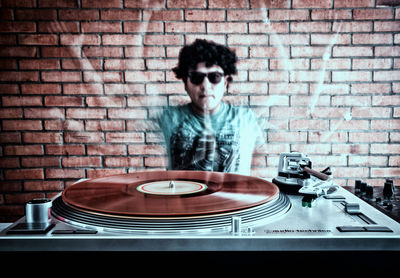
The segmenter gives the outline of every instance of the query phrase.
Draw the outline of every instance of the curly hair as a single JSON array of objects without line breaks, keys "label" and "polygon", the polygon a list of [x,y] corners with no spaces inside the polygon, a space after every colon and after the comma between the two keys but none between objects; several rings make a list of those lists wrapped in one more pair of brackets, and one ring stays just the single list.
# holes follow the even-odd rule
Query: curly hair
[{"label": "curly hair", "polygon": [[232,81],[231,75],[237,73],[236,63],[238,59],[234,51],[230,50],[229,48],[211,41],[201,39],[197,39],[195,42],[182,48],[179,54],[179,59],[177,67],[173,68],[173,71],[178,79],[182,79],[186,82],[188,75],[189,69],[196,69],[198,63],[205,62],[207,67],[212,67],[210,66],[216,65],[220,66],[223,70],[225,75],[228,75],[228,82]]}]

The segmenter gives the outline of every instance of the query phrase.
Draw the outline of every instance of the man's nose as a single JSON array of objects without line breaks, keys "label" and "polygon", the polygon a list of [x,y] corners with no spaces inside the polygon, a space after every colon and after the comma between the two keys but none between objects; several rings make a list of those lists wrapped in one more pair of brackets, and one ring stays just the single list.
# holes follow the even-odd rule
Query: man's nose
[{"label": "man's nose", "polygon": [[201,82],[201,87],[204,89],[208,89],[212,87],[212,85],[207,76],[205,76],[202,83]]}]

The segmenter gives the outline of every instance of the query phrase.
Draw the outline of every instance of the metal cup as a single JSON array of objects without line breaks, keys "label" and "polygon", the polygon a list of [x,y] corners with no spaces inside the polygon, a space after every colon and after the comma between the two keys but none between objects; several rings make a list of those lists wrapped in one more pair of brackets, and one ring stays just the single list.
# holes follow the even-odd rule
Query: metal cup
[{"label": "metal cup", "polygon": [[34,199],[30,201],[26,204],[26,222],[29,223],[47,223],[50,221],[51,215],[51,211],[52,201],[48,199],[44,198],[40,198],[42,199]]}]

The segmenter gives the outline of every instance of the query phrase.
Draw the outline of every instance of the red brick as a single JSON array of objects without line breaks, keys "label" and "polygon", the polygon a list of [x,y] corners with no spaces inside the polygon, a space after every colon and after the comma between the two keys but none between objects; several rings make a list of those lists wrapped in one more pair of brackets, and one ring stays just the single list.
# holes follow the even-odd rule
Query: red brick
[{"label": "red brick", "polygon": [[88,47],[83,47],[82,50],[84,57],[122,57],[122,48],[120,47],[101,47],[92,46]]},{"label": "red brick", "polygon": [[371,177],[383,177],[387,178],[394,177],[396,178],[400,176],[400,168],[396,167],[393,167],[389,168],[371,168]]},{"label": "red brick", "polygon": [[143,60],[141,59],[105,59],[104,62],[104,69],[109,70],[143,70],[145,69],[145,65]]},{"label": "red brick", "polygon": [[336,72],[333,72],[332,75],[332,81],[335,82],[340,82],[353,81],[351,82],[360,81],[372,81],[371,72],[367,71],[344,71],[338,72],[340,71]]},{"label": "red brick", "polygon": [[391,109],[390,108],[370,107],[353,107],[352,112],[352,117],[355,118],[390,118]]},{"label": "red brick", "polygon": [[1,169],[10,168],[20,168],[19,158],[14,158],[0,157],[0,167]]},{"label": "red brick", "polygon": [[[400,129],[400,119],[393,119],[377,120],[373,119],[375,120],[371,120],[371,129],[374,130],[396,130]],[[400,149],[399,150],[400,152]]]},{"label": "red brick", "polygon": [[167,0],[167,8],[205,8],[206,6],[206,4],[205,0],[194,0],[190,1],[174,0]]},{"label": "red brick", "polygon": [[100,10],[101,19],[104,20],[140,20],[140,12],[139,10],[119,9],[109,9],[105,10]]},{"label": "red brick", "polygon": [[163,45],[182,45],[183,43],[183,36],[181,35],[172,35],[166,34],[168,35],[145,35],[144,38],[144,45],[158,45],[156,46]]},{"label": "red brick", "polygon": [[383,94],[391,92],[390,91],[390,85],[388,84],[365,83],[361,83],[359,84],[352,84],[351,89],[351,93],[354,94],[370,94],[383,93]]},{"label": "red brick", "polygon": [[244,23],[227,22],[221,23],[209,23],[211,22],[207,23],[207,33],[246,33],[247,29],[246,24]]},{"label": "red brick", "polygon": [[6,146],[4,152],[7,155],[16,155],[20,156],[31,155],[42,155],[43,153],[43,149],[41,145],[17,145],[15,146]]},{"label": "red brick", "polygon": [[143,166],[143,158],[139,157],[104,157],[104,163],[105,167],[139,167]]},{"label": "red brick", "polygon": [[299,120],[295,119],[297,120],[290,120],[289,123],[290,130],[327,130],[328,128],[328,121],[326,120]]},{"label": "red brick", "polygon": [[289,0],[270,1],[261,0],[250,0],[250,7],[253,8],[290,8],[291,6],[291,1]]},{"label": "red brick", "polygon": [[87,71],[83,73],[83,78],[84,82],[121,82],[122,80],[122,72],[100,72],[102,71],[95,72],[91,71]]},{"label": "red brick", "polygon": [[153,32],[157,32],[161,33],[164,32],[164,27],[162,22],[129,22],[129,21],[123,23],[124,29],[124,33],[138,33]]},{"label": "red brick", "polygon": [[62,143],[62,133],[60,132],[24,132],[23,135],[23,142],[26,143]]},{"label": "red brick", "polygon": [[58,108],[25,108],[24,111],[24,116],[25,118],[38,119],[55,118],[57,119],[64,118],[64,109]]},{"label": "red brick", "polygon": [[70,8],[77,8],[78,6],[78,5],[77,1],[71,0],[59,0],[55,1],[51,0],[39,0],[38,7],[46,7],[51,8],[49,7]]},{"label": "red brick", "polygon": [[206,29],[204,23],[194,22],[175,22],[171,23],[166,21],[165,25],[165,29],[167,33],[205,33]]},{"label": "red brick", "polygon": [[289,57],[289,49],[286,47],[281,48],[277,47],[250,47],[250,57],[269,57],[273,58],[284,57]]},{"label": "red brick", "polygon": [[151,167],[167,167],[168,165],[168,161],[166,157],[145,157],[144,160],[144,166]]},{"label": "red brick", "polygon": [[212,8],[223,8],[221,7],[228,8],[247,8],[248,6],[248,1],[244,0],[228,1],[230,0],[209,0],[209,7]]},{"label": "red brick", "polygon": [[101,158],[99,157],[63,157],[62,160],[62,166],[65,167],[101,167],[102,163]]},{"label": "red brick", "polygon": [[[190,21],[210,21],[208,20],[217,21],[224,21],[225,19],[225,11],[221,10],[185,10],[185,20]],[[175,19],[180,21],[180,18]]]},{"label": "red brick", "polygon": [[353,11],[353,18],[356,20],[367,20],[386,19],[393,19],[393,13],[392,9],[357,9]]},{"label": "red brick", "polygon": [[81,25],[81,29],[83,33],[118,33],[122,32],[121,22],[105,22],[99,21],[97,22],[82,22]]},{"label": "red brick", "polygon": [[63,84],[63,93],[67,95],[95,95],[102,94],[103,88],[102,90],[102,85],[98,84]]},{"label": "red brick", "polygon": [[38,96],[3,96],[2,98],[2,102],[3,106],[42,106],[42,98]]},{"label": "red brick", "polygon": [[290,25],[290,31],[293,32],[304,32],[308,33],[313,32],[329,32],[330,30],[330,23],[326,22],[291,22]]},{"label": "red brick", "polygon": [[86,99],[86,103],[88,106],[89,107],[123,107],[124,105],[124,98],[122,97],[87,97]]},{"label": "red brick", "polygon": [[28,181],[24,182],[24,189],[28,191],[56,191],[63,190],[63,182],[61,181]]},{"label": "red brick", "polygon": [[126,71],[125,74],[125,80],[129,82],[163,82],[164,80],[164,72],[158,71],[152,71],[154,72],[146,71],[145,72],[139,71]]},{"label": "red brick", "polygon": [[125,0],[124,3],[124,7],[129,8],[147,8],[158,9],[165,8],[164,4],[164,0],[159,0],[145,1],[129,0]]},{"label": "red brick", "polygon": [[86,35],[82,34],[78,35],[67,34],[64,34],[60,35],[60,41],[61,45],[99,45],[100,43],[100,37],[97,35]]},{"label": "red brick", "polygon": [[128,148],[128,154],[131,155],[166,155],[166,150],[164,146],[162,145],[139,145],[133,144],[135,145],[129,145]]},{"label": "red brick", "polygon": [[334,3],[334,8],[341,8],[358,7],[374,7],[374,0],[335,0]]},{"label": "red brick", "polygon": [[25,21],[27,22],[2,22],[2,24],[0,26],[0,32],[9,33],[18,33],[20,32],[29,33],[27,32],[32,33],[36,32],[36,26],[35,22],[31,22]]},{"label": "red brick", "polygon": [[263,45],[267,44],[267,36],[265,35],[246,35],[243,34],[239,35],[228,35],[228,45]]},{"label": "red brick", "polygon": [[128,58],[133,57],[140,58],[153,57],[151,58],[160,57],[165,57],[165,51],[163,47],[153,46],[155,47],[126,47],[125,50],[125,57]]},{"label": "red brick", "polygon": [[371,32],[372,30],[372,22],[366,22],[362,21],[356,22],[358,21],[355,21],[351,22],[334,22],[332,27],[332,31],[335,32],[347,33],[348,32]]},{"label": "red brick", "polygon": [[0,56],[3,57],[36,57],[37,53],[37,49],[36,47],[22,46],[14,46],[12,47],[0,47]]},{"label": "red brick", "polygon": [[373,80],[376,81],[388,81],[393,82],[391,81],[396,81],[400,80],[400,71],[392,70],[394,71],[378,71],[374,72],[374,75]]},{"label": "red brick", "polygon": [[[289,21],[300,20],[307,20],[309,17],[308,13],[309,14],[308,10],[286,10],[281,9],[283,10],[269,10],[268,19],[272,21],[280,21],[285,20]],[[264,13],[264,15],[264,21],[266,18]]]},{"label": "red brick", "polygon": [[59,19],[62,20],[95,20],[99,19],[99,11],[96,9],[79,9],[81,10],[75,9],[60,9],[58,12]]},{"label": "red brick", "polygon": [[115,133],[107,133],[106,136],[106,142],[109,143],[143,143],[144,141],[144,134],[139,132],[117,132]]},{"label": "red brick", "polygon": [[115,175],[125,174],[126,172],[124,168],[118,168],[106,169],[103,168],[99,169],[88,169],[86,170],[87,174],[87,178],[93,179],[96,178],[107,177]]},{"label": "red brick", "polygon": [[375,106],[400,106],[400,100],[399,96],[395,95],[388,95],[386,96],[373,96],[372,99],[372,105]]},{"label": "red brick", "polygon": [[317,9],[311,11],[311,19],[314,20],[349,20],[353,17],[352,16],[351,10],[339,10],[335,9],[331,10]]},{"label": "red brick", "polygon": [[103,45],[123,45],[121,46],[130,45],[141,45],[142,41],[141,40],[141,36],[139,35],[103,35],[102,40],[103,38]]},{"label": "red brick", "polygon": [[20,69],[25,70],[23,69],[33,70],[52,69],[60,69],[60,64],[58,60],[54,59],[43,60],[35,59],[30,59],[26,60],[20,60],[19,63]]},{"label": "red brick", "polygon": [[0,81],[5,82],[35,82],[39,81],[39,77],[38,72],[34,71],[25,72],[21,71],[3,71],[1,75],[0,76]]},{"label": "red brick", "polygon": [[387,157],[385,156],[349,156],[349,166],[356,166],[360,165],[365,166],[386,166],[387,162]]},{"label": "red brick", "polygon": [[349,132],[349,142],[371,143],[376,142],[388,142],[388,133],[384,132]]},{"label": "red brick", "polygon": [[307,132],[299,132],[294,131],[290,132],[284,132],[278,131],[280,132],[269,132],[268,135],[268,142],[287,142],[289,137],[291,142],[307,142]]},{"label": "red brick", "polygon": [[331,8],[332,6],[332,2],[334,1],[328,0],[293,0],[292,7],[293,8]]},{"label": "red brick", "polygon": [[108,109],[108,118],[111,119],[143,119],[147,117],[147,113],[145,109],[133,109],[127,108],[121,109],[117,109],[111,108],[113,109]]},{"label": "red brick", "polygon": [[41,53],[42,57],[49,58],[53,58],[51,57],[58,58],[78,58],[82,55],[80,54],[81,50],[80,47],[41,47]]},{"label": "red brick", "polygon": [[40,198],[44,198],[44,194],[42,193],[23,193],[19,194],[6,194],[5,199],[7,204],[25,204],[33,199]]},{"label": "red brick", "polygon": [[68,108],[66,111],[66,116],[67,118],[80,119],[105,119],[106,115],[106,110],[104,109],[84,108]]},{"label": "red brick", "polygon": [[5,119],[22,118],[22,111],[24,111],[20,108],[0,108],[0,118]]},{"label": "red brick", "polygon": [[377,58],[373,59],[353,59],[352,68],[355,69],[390,69],[392,66],[392,60],[387,58],[388,59],[382,59]]},{"label": "red brick", "polygon": [[145,97],[128,97],[128,99],[127,101],[128,107],[134,107],[153,106],[163,106],[167,105],[167,98],[162,96],[147,96]]},{"label": "red brick", "polygon": [[65,132],[64,135],[64,139],[66,143],[81,143],[79,144],[86,143],[101,143],[105,140],[103,140],[104,134],[100,132]]},{"label": "red brick", "polygon": [[34,0],[4,0],[3,2],[3,6],[8,7],[36,7],[36,1]]},{"label": "red brick", "polygon": [[370,107],[371,105],[371,98],[368,96],[333,96],[332,99],[332,105],[337,106],[353,106]]},{"label": "red brick", "polygon": [[84,147],[81,143],[80,145],[46,145],[45,147],[45,151],[46,155],[84,155],[85,153]]},{"label": "red brick", "polygon": [[102,63],[101,59],[90,59],[84,58],[86,59],[63,59],[62,62],[62,69],[73,70],[101,70],[102,68]]},{"label": "red brick", "polygon": [[48,35],[42,34],[36,35],[31,34],[29,35],[18,35],[18,40],[19,44],[34,45],[57,45],[58,43],[58,39],[56,35]]},{"label": "red brick", "polygon": [[48,33],[78,33],[79,31],[79,26],[78,22],[62,21],[39,21],[38,24],[38,28],[39,32]]},{"label": "red brick", "polygon": [[84,130],[84,125],[83,121],[75,120],[45,120],[44,122],[45,130],[53,130],[57,131],[60,130],[67,131],[72,130],[77,131]]},{"label": "red brick", "polygon": [[46,169],[45,172],[46,178],[49,179],[65,179],[70,178],[77,179],[84,178],[84,169]]},{"label": "red brick", "polygon": [[127,153],[126,149],[126,145],[105,144],[103,145],[88,145],[87,148],[87,154],[90,155],[116,155],[126,155]]},{"label": "red brick", "polygon": [[104,84],[104,88],[106,96],[107,95],[121,95],[144,94],[145,90],[143,84]]},{"label": "red brick", "polygon": [[10,94],[14,95],[19,94],[19,92],[18,85],[14,84],[0,84],[0,94],[5,94],[10,95]]},{"label": "red brick", "polygon": [[5,179],[8,180],[19,180],[38,179],[44,179],[43,170],[44,169],[15,169],[11,170],[6,170],[4,171]]},{"label": "red brick", "polygon": [[[32,167],[59,167],[60,165],[59,158],[57,157],[23,157],[21,162],[23,167],[31,168]],[[23,189],[27,190],[26,188]]]},{"label": "red brick", "polygon": [[121,8],[122,6],[121,0],[82,0],[82,4],[81,2],[82,8],[94,8],[92,7],[101,8]]},{"label": "red brick", "polygon": [[389,21],[385,21],[379,22],[381,21],[377,21],[375,22],[374,23],[374,31],[377,32],[399,32],[400,30],[400,24],[397,22],[399,21],[393,21],[387,22]]},{"label": "red brick", "polygon": [[104,121],[86,120],[85,123],[85,130],[88,131],[124,131],[125,129],[125,125],[123,121],[116,121],[108,120]]},{"label": "red brick", "polygon": [[68,96],[46,96],[45,99],[45,105],[48,106],[59,106],[66,107],[83,106],[83,99],[82,97]]}]

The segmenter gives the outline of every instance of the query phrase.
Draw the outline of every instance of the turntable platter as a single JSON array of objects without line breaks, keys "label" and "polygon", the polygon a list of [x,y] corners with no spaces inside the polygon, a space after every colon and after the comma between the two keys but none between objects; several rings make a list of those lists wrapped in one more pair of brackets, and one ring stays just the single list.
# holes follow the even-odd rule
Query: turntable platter
[{"label": "turntable platter", "polygon": [[148,172],[139,172],[89,180],[84,181],[73,185],[64,190],[62,198],[65,203],[76,208],[90,212],[128,217],[141,216],[194,216],[230,212],[259,205],[267,202],[276,196],[279,192],[278,186],[259,178],[226,173],[194,171],[150,171]]}]

